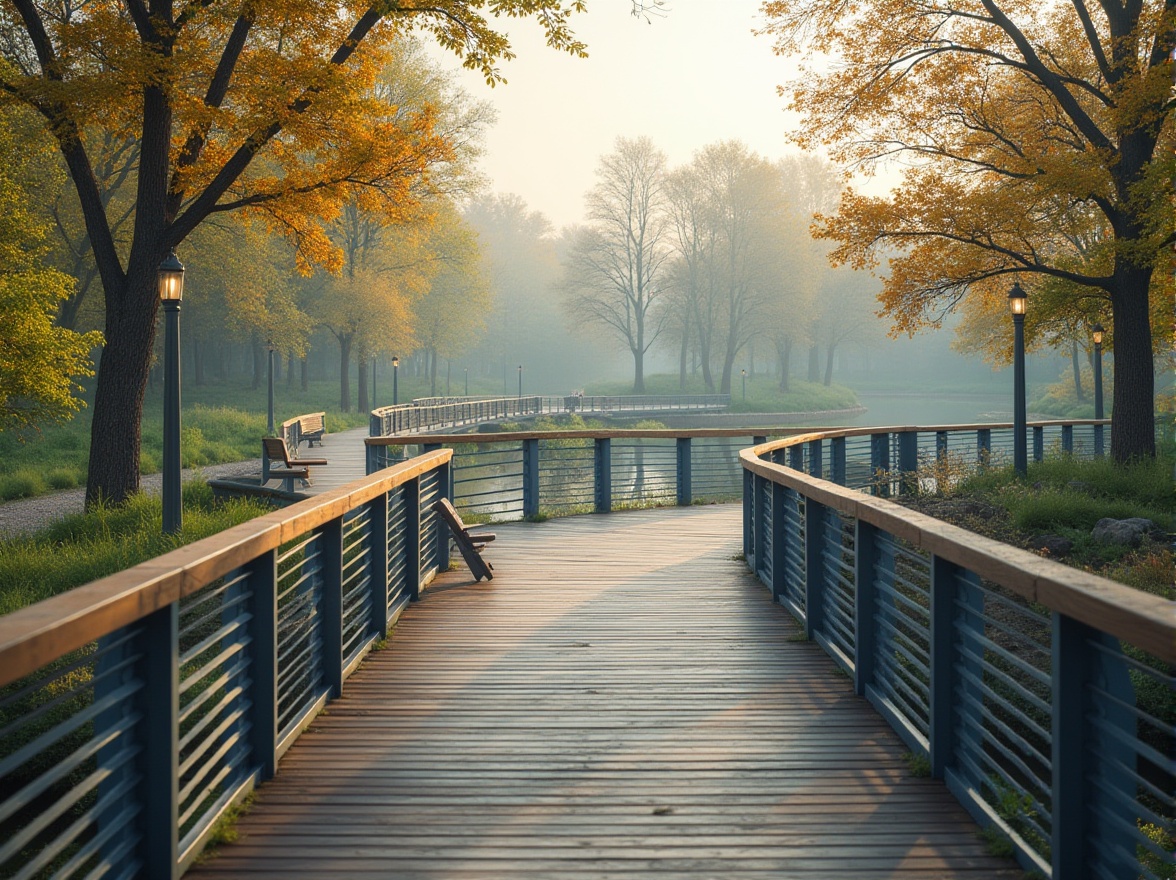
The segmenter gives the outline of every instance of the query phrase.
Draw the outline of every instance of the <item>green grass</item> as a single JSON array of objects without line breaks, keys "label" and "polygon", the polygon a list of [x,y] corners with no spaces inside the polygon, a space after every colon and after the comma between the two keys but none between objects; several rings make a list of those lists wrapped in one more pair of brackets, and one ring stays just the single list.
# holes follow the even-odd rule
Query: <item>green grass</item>
[{"label": "green grass", "polygon": [[206,484],[191,481],[183,487],[184,525],[179,536],[163,536],[161,499],[140,494],[117,508],[99,508],[88,513],[72,516],[34,535],[0,542],[0,615],[124,569],[267,512],[269,508],[253,501],[218,502]]},{"label": "green grass", "polygon": [[[772,413],[814,412],[852,408],[859,404],[853,390],[839,385],[825,386],[821,384],[792,380],[790,393],[780,393],[776,379],[766,375],[748,376],[746,399],[743,398],[741,378],[737,373],[732,382],[731,412]],[[688,377],[686,390],[680,389],[677,374],[659,374],[645,377],[646,394],[656,395],[697,394],[709,393],[700,377]],[[593,383],[585,388],[585,393],[591,395],[633,395],[631,381]]]}]

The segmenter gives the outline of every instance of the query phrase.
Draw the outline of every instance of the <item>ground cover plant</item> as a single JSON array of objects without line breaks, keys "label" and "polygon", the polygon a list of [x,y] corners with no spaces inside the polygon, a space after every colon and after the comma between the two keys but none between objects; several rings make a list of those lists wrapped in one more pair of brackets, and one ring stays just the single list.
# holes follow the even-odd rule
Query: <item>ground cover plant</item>
[{"label": "ground cover plant", "polygon": [[137,495],[120,507],[98,507],[88,513],[69,516],[50,527],[32,535],[0,541],[0,615],[124,569],[253,518],[270,510],[263,503],[246,500],[219,501],[205,483],[193,481],[183,486],[184,523],[182,533],[176,536],[162,534],[162,504],[159,496]]},{"label": "ground cover plant", "polygon": [[[828,386],[792,379],[789,392],[781,392],[777,381],[773,376],[761,375],[746,377],[746,399],[744,399],[742,377],[737,375],[732,381],[731,412],[764,413],[803,413],[850,409],[860,405],[852,389],[836,384]],[[678,374],[661,374],[645,377],[645,395],[710,394],[700,377],[689,377],[685,389],[681,389]],[[584,390],[587,395],[632,395],[632,383],[625,381],[591,383]]]}]

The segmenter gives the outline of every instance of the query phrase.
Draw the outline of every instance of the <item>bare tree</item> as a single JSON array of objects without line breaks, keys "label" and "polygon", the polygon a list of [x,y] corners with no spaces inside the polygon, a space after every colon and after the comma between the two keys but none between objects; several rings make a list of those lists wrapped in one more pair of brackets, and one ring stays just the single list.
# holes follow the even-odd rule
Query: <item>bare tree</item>
[{"label": "bare tree", "polygon": [[665,314],[659,307],[663,294],[661,272],[669,251],[662,245],[665,232],[665,155],[647,138],[631,139],[617,138],[614,152],[601,159],[597,184],[586,196],[590,225],[577,230],[565,269],[565,286],[573,315],[609,330],[630,352],[634,360],[634,393],[644,393],[644,357],[661,333]]}]

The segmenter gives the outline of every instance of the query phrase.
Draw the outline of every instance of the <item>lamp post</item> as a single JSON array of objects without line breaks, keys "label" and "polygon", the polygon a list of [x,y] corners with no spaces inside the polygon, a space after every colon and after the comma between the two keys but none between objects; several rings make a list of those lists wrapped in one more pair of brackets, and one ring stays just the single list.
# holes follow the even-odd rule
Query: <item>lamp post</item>
[{"label": "lamp post", "polygon": [[393,374],[393,404],[394,406],[398,405],[398,373],[399,359],[397,355],[392,358]]},{"label": "lamp post", "polygon": [[518,396],[520,400],[522,396],[523,378],[523,365],[520,364],[518,367]]},{"label": "lamp post", "polygon": [[746,369],[741,369],[742,385],[742,398],[745,403],[746,400],[746,381],[747,373]]},{"label": "lamp post", "polygon": [[275,343],[271,340],[267,342],[268,362],[267,395],[267,436],[273,437],[275,435],[274,398],[274,363],[276,347]]},{"label": "lamp post", "polygon": [[[1103,388],[1102,375],[1102,345],[1104,333],[1104,329],[1100,323],[1095,323],[1092,328],[1092,337],[1094,344],[1094,396],[1095,418],[1100,420],[1104,418]],[[1104,436],[1102,424],[1094,426],[1094,440],[1095,454],[1100,457],[1104,455]]]},{"label": "lamp post", "polygon": [[1026,308],[1026,294],[1019,284],[1015,283],[1009,292],[1008,299],[1014,327],[1014,468],[1017,475],[1023,476],[1027,474],[1025,357],[1024,344],[1024,320]]},{"label": "lamp post", "polygon": [[179,320],[184,278],[184,268],[173,250],[157,269],[157,285],[165,316],[164,373],[163,474],[162,506],[163,510],[163,533],[176,534],[182,530],[182,514],[180,472],[180,371]]}]

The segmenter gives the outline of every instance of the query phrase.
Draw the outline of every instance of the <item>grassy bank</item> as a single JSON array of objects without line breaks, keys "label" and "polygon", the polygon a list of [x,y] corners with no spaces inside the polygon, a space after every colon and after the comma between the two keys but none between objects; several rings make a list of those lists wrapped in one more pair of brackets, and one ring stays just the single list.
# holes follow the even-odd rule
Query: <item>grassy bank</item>
[{"label": "grassy bank", "polygon": [[183,487],[184,526],[179,536],[163,535],[161,498],[138,495],[125,505],[72,516],[32,536],[0,541],[0,615],[121,570],[263,514],[271,509],[256,502],[241,500],[217,502],[206,484],[192,481]]},{"label": "grassy bank", "polygon": [[[762,374],[747,377],[745,399],[742,378],[738,373],[733,379],[731,411],[755,413],[802,413],[849,409],[859,405],[854,391],[839,385],[826,385],[793,380],[787,393],[781,392],[774,377]],[[646,394],[657,395],[700,394],[710,393],[700,377],[689,377],[685,390],[681,388],[677,374],[659,374],[645,377]],[[591,395],[629,395],[633,394],[631,381],[593,383],[585,387],[585,393]]]}]

